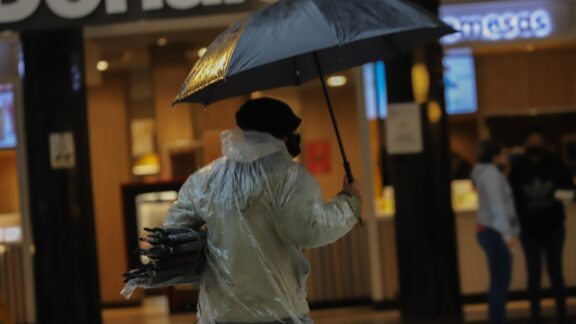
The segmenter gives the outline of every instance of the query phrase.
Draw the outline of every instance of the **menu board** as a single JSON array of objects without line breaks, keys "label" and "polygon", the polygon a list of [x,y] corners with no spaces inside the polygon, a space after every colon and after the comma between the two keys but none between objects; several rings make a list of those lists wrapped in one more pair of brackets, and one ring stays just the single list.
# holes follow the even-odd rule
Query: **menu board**
[{"label": "menu board", "polygon": [[11,149],[16,147],[17,141],[15,122],[14,99],[15,95],[12,83],[0,83],[0,149]]}]

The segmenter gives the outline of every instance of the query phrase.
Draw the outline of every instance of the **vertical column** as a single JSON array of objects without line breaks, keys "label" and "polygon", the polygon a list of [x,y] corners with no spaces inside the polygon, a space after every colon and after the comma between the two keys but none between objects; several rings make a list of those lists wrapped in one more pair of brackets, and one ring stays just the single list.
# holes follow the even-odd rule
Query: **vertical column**
[{"label": "vertical column", "polygon": [[[386,281],[383,274],[383,263],[381,259],[379,224],[374,204],[366,204],[363,210],[363,217],[365,218],[369,260],[371,289],[370,296],[373,304],[377,305],[383,301],[385,297],[385,285]],[[374,179],[377,172],[374,172],[376,164],[374,162],[371,147],[371,130],[370,123],[366,116],[366,104],[364,95],[357,95],[357,115],[361,141],[361,152],[363,172],[363,180],[362,184],[363,192],[368,201],[373,197],[376,198]],[[364,80],[362,77],[362,72],[357,69],[355,71],[356,94],[364,94],[364,88],[371,85],[364,84]]]},{"label": "vertical column", "polygon": [[[460,289],[456,242],[455,219],[451,204],[449,144],[447,118],[444,107],[442,53],[442,47],[438,44],[429,46],[412,54],[387,63],[388,92],[391,103],[415,102],[412,75],[414,64],[420,64],[426,67],[429,80],[429,87],[426,98],[418,98],[421,104],[423,150],[420,154],[395,155],[391,157],[392,180],[395,189],[396,211],[396,233],[400,288],[400,307],[403,318],[407,320],[434,320],[445,321],[456,320],[461,317]],[[423,1],[420,4],[435,12],[438,8],[438,1]]]},{"label": "vertical column", "polygon": [[43,32],[24,32],[21,36],[25,66],[24,89],[24,118],[30,194],[30,212],[35,250],[35,276],[38,323],[74,323],[101,324],[99,285],[92,199],[88,140],[86,91],[83,73],[84,69],[83,37],[81,29]]}]

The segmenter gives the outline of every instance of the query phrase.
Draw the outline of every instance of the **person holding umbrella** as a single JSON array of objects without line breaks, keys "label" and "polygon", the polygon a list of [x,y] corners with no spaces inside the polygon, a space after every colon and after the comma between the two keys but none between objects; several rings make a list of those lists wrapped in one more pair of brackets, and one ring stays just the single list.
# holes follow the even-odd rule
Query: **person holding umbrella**
[{"label": "person holding umbrella", "polygon": [[205,55],[196,62],[180,89],[173,103],[200,103],[206,106],[219,100],[284,86],[297,85],[319,78],[342,158],[346,178],[341,193],[327,203],[323,202],[319,186],[311,175],[299,164],[291,160],[300,153],[298,129],[301,121],[285,103],[267,98],[250,101],[241,107],[236,116],[239,128],[222,134],[223,157],[191,176],[180,191],[178,201],[170,211],[165,223],[166,227],[191,226],[205,220],[208,230],[208,246],[206,267],[200,283],[199,316],[201,323],[309,323],[306,282],[309,266],[301,252],[301,248],[312,248],[331,243],[348,233],[359,220],[361,197],[345,152],[324,76],[370,62],[393,58],[455,31],[426,10],[403,0],[291,0],[276,2],[243,18],[222,32],[208,47]]},{"label": "person holding umbrella", "polygon": [[319,186],[311,174],[292,159],[300,154],[300,136],[296,132],[301,122],[286,103],[269,98],[262,98],[246,102],[236,114],[238,128],[222,133],[222,149],[224,156],[190,176],[179,192],[178,200],[169,211],[163,225],[167,227],[188,227],[205,221],[208,231],[207,263],[200,282],[199,307],[199,319],[202,324],[225,323],[311,323],[308,313],[306,278],[309,272],[309,265],[302,253],[301,248],[313,248],[332,243],[350,231],[360,218],[361,195],[355,183],[345,183],[341,192],[328,203],[324,203]]}]

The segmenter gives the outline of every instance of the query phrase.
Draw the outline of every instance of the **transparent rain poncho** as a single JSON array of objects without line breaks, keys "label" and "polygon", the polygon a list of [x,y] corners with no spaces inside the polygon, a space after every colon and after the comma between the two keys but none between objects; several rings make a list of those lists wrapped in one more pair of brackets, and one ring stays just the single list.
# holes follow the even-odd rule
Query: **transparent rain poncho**
[{"label": "transparent rain poncho", "polygon": [[198,315],[201,324],[225,323],[265,323],[285,320],[292,323],[302,323],[302,318],[309,313],[306,281],[309,271],[309,264],[303,255],[301,249],[319,247],[335,241],[350,231],[357,222],[360,211],[359,199],[341,193],[328,203],[324,203],[319,186],[311,174],[298,163],[293,162],[283,142],[266,133],[248,132],[235,129],[222,133],[222,147],[224,156],[190,176],[179,192],[178,200],[169,211],[164,223],[168,227],[187,227],[205,221],[208,229],[208,244],[206,265],[200,280]]}]

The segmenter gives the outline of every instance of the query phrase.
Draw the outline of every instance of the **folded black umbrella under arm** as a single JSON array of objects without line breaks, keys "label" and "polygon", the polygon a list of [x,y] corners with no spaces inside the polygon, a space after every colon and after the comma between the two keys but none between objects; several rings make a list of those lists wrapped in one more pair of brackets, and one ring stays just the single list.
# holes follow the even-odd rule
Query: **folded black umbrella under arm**
[{"label": "folded black umbrella under arm", "polygon": [[206,262],[207,232],[199,229],[199,225],[192,228],[171,228],[167,227],[146,229],[148,236],[139,240],[149,243],[150,247],[137,249],[135,252],[142,256],[146,256],[151,262],[142,265],[123,274],[126,285],[121,293],[128,299],[136,288],[157,288],[180,285],[198,285],[203,270]]}]

